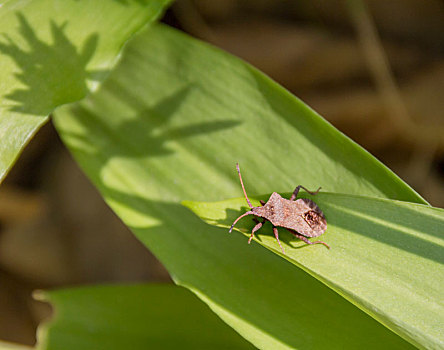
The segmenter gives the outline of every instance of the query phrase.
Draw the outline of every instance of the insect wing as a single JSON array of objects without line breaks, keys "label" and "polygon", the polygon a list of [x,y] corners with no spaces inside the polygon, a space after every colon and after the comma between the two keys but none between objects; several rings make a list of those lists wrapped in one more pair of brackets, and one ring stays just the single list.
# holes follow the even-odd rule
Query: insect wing
[{"label": "insect wing", "polygon": [[325,231],[327,227],[327,223],[322,212],[316,204],[309,199],[299,199],[286,205],[291,205],[291,210],[289,207],[287,212],[292,212],[294,215],[287,215],[283,223],[282,227],[289,228],[307,237],[316,237],[322,235]]}]

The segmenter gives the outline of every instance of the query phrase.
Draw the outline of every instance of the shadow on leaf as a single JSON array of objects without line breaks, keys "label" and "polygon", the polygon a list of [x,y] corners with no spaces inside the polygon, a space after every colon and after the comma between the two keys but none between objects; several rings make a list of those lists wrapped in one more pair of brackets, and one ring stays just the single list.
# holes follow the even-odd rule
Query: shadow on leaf
[{"label": "shadow on leaf", "polygon": [[92,34],[85,40],[81,48],[69,40],[64,31],[67,25],[67,21],[60,26],[53,21],[50,23],[52,42],[47,43],[38,38],[30,24],[22,13],[17,13],[20,34],[27,45],[19,45],[6,35],[0,40],[0,52],[12,58],[19,70],[15,75],[16,79],[24,86],[7,93],[4,97],[14,103],[10,109],[16,112],[37,115],[48,115],[56,106],[76,101],[84,97],[88,93],[87,80],[100,80],[108,72],[104,70],[87,71],[86,67],[93,55],[98,45],[98,34]]},{"label": "shadow on leaf", "polygon": [[[88,125],[95,127],[94,134],[100,134],[106,139],[113,138],[115,147],[102,149],[106,153],[111,153],[115,156],[134,157],[148,157],[171,155],[174,151],[168,147],[168,142],[176,140],[191,138],[232,128],[240,124],[238,120],[218,120],[207,122],[198,122],[190,123],[186,122],[181,126],[172,126],[171,123],[181,106],[193,89],[193,85],[189,85],[176,91],[153,106],[148,107],[141,101],[135,101],[135,96],[124,96],[124,91],[119,92],[120,97],[126,101],[130,101],[133,106],[141,108],[135,115],[123,118],[127,120],[117,126],[101,121],[100,114],[91,109],[79,104],[72,107],[72,112],[81,123],[85,123],[89,120],[95,120],[99,122]],[[67,134],[84,141],[85,136],[68,131]]]}]

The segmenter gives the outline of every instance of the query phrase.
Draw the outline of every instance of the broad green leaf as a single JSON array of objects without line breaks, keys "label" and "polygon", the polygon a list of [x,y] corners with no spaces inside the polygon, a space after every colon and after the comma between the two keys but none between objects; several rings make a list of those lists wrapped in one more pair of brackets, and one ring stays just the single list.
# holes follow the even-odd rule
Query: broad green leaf
[{"label": "broad green leaf", "polygon": [[[328,228],[325,234],[318,238],[330,245],[330,250],[321,245],[309,246],[297,239],[284,229],[280,229],[280,240],[285,250],[284,257],[319,279],[379,321],[416,344],[432,344],[444,346],[444,335],[441,328],[444,323],[444,302],[442,290],[444,283],[444,210],[423,205],[383,199],[326,193],[321,193],[315,196],[303,195],[299,197],[315,200],[327,218]],[[201,202],[184,202],[186,206],[193,210],[197,215],[210,224],[228,228],[239,215],[249,209],[244,198],[209,203]],[[258,243],[273,251],[282,254],[269,225],[265,225],[257,236]],[[249,237],[254,222],[250,219],[244,219],[236,226]],[[252,206],[260,206],[259,201],[254,201]],[[267,197],[261,198],[266,201]]]},{"label": "broad green leaf", "polygon": [[0,181],[4,178],[23,148],[36,132],[48,119],[47,117],[57,106],[79,100],[96,87],[99,82],[103,80],[115,63],[120,50],[129,37],[146,23],[157,18],[169,0],[126,0],[118,1],[102,0],[88,1],[66,0],[9,0],[0,5]]},{"label": "broad green leaf", "polygon": [[242,194],[234,164],[240,161],[249,193],[285,192],[300,184],[312,189],[321,186],[325,190],[424,202],[414,191],[374,158],[339,132],[288,92],[244,62],[165,26],[155,26],[140,34],[126,49],[121,61],[99,91],[78,104],[61,108],[55,115],[55,126],[79,163],[101,192],[107,202],[136,235],[166,265],[176,282],[191,289],[239,333],[259,348],[276,349],[303,348],[406,348],[408,343],[298,267],[257,244],[248,246],[241,235],[228,234],[227,230],[207,225],[179,203],[183,200],[220,200]]},{"label": "broad green leaf", "polygon": [[103,286],[76,288],[46,292],[39,296],[52,303],[55,311],[54,318],[39,327],[37,350],[101,349],[112,350],[132,349],[254,349],[251,345],[225,324],[204,304],[190,292],[183,288],[171,285],[121,285],[119,286]]}]

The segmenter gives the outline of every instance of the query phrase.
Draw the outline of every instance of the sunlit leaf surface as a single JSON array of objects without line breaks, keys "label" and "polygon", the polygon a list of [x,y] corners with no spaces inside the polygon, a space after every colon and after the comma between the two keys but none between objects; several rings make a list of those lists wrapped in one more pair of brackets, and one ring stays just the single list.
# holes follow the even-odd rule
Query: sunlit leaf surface
[{"label": "sunlit leaf surface", "polygon": [[[102,193],[108,203],[144,244],[157,255],[169,270],[176,282],[191,289],[240,334],[260,348],[275,349],[302,348],[407,348],[408,343],[300,268],[258,244],[248,245],[241,234],[228,234],[226,229],[208,225],[179,203],[183,200],[207,201],[238,197],[241,193],[235,166],[236,161],[240,161],[249,193],[289,192],[299,183],[311,189],[322,186],[325,191],[384,197],[423,203],[423,199],[374,158],[335,129],[285,90],[242,61],[164,26],[156,26],[139,35],[127,48],[121,62],[98,92],[79,104],[62,108],[55,119],[57,129],[79,163]],[[328,251],[323,247],[300,248],[301,254],[325,261]],[[339,233],[328,231],[325,240],[340,240]],[[343,277],[348,271],[335,271],[336,276]],[[349,282],[358,287],[359,280]],[[362,236],[367,241],[373,238]]]}]

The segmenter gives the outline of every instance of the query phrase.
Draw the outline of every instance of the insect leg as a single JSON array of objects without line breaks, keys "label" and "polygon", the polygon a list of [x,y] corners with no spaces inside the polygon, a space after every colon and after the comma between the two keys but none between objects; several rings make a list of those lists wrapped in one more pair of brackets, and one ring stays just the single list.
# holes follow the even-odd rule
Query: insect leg
[{"label": "insect leg", "polygon": [[301,188],[312,195],[316,195],[319,191],[322,188],[320,187],[314,192],[312,192],[307,189],[301,185],[298,185],[295,189],[293,193],[290,198],[291,201],[295,200],[299,191]]},{"label": "insect leg", "polygon": [[253,239],[254,235],[254,233],[260,229],[262,227],[263,223],[264,222],[258,222],[252,230],[250,237],[248,241],[248,244],[250,244],[252,239]]},{"label": "insect leg", "polygon": [[322,241],[316,241],[312,242],[305,237],[306,236],[301,235],[296,232],[292,230],[287,230],[290,232],[298,238],[306,243],[311,245],[316,244],[321,244],[325,245],[329,250],[330,248],[330,246],[326,243]]},{"label": "insect leg", "polygon": [[240,216],[234,221],[229,230],[230,234],[231,233],[233,228],[238,221],[242,218],[248,215],[254,215],[252,211],[249,211],[245,213]]},{"label": "insect leg", "polygon": [[273,232],[281,249],[283,254],[285,254],[284,248],[283,248],[279,239],[279,236],[277,227],[273,226]]}]

